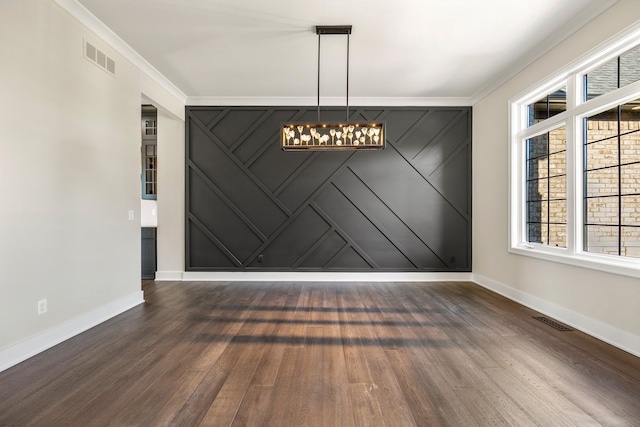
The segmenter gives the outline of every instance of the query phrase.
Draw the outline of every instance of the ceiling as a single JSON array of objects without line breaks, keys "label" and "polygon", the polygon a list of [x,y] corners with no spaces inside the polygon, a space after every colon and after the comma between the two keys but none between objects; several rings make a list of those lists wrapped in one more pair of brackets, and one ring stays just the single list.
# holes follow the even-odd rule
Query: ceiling
[{"label": "ceiling", "polygon": [[[317,88],[317,37],[314,25],[353,25],[350,41],[349,99],[453,99],[472,102],[613,4],[617,0],[547,0],[525,1],[501,0],[313,0],[78,0],[85,7],[185,94],[190,99],[246,99],[295,98],[315,100]],[[321,94],[323,98],[344,97],[346,92],[346,36],[326,35],[322,37],[321,62]]]}]

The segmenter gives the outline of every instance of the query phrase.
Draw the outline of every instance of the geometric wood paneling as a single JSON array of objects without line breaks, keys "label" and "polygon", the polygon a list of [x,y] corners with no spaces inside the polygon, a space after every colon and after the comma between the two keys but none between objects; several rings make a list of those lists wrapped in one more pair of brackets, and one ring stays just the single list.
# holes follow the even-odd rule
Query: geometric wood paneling
[{"label": "geometric wood paneling", "polygon": [[[312,107],[186,107],[186,270],[194,271],[471,271],[471,107],[353,107],[349,118],[354,121],[386,121],[386,149],[379,151],[305,152],[283,152],[280,143],[281,122],[315,120],[318,111]],[[322,108],[322,119],[328,121],[344,120],[344,108]]]}]

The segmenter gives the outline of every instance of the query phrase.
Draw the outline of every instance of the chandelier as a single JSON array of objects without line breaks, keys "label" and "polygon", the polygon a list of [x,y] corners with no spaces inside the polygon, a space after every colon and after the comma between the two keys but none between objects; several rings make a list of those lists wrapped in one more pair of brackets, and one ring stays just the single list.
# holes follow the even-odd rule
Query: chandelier
[{"label": "chandelier", "polygon": [[[383,149],[385,144],[384,129],[384,122],[357,122],[349,120],[349,37],[353,26],[315,26],[318,37],[318,70],[317,105],[318,121],[311,123],[304,122],[288,123],[283,123],[281,134],[282,148],[286,151],[327,150],[344,150]],[[346,95],[346,120],[342,122],[320,122],[320,48],[322,35],[347,35],[347,72]]]}]

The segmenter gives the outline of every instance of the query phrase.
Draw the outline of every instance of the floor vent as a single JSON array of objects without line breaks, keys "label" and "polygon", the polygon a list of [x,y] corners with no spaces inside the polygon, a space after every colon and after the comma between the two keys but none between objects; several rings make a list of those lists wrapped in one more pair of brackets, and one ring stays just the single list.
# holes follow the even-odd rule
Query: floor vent
[{"label": "floor vent", "polygon": [[546,324],[552,327],[557,330],[562,331],[572,331],[574,330],[564,325],[553,320],[543,316],[537,317],[534,316],[533,318]]},{"label": "floor vent", "polygon": [[110,74],[115,76],[115,61],[90,43],[85,40],[84,49],[84,56],[98,66]]}]

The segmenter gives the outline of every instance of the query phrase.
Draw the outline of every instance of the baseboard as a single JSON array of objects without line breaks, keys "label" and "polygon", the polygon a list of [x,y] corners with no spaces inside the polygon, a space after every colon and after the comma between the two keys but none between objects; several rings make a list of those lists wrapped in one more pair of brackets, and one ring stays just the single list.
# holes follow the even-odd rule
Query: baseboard
[{"label": "baseboard", "polygon": [[180,271],[157,271],[155,277],[155,281],[182,281],[184,272]]},{"label": "baseboard", "polygon": [[[472,281],[472,273],[426,272],[314,272],[182,272],[181,280],[186,281],[275,281],[298,282],[340,282],[351,281],[374,282],[406,282],[463,281]],[[175,276],[158,272],[155,280],[179,280],[181,279],[167,278]]]},{"label": "baseboard", "polygon": [[473,281],[481,286],[506,297],[523,305],[560,321],[574,328],[614,346],[634,355],[640,357],[640,336],[633,334],[566,308],[544,299],[513,288],[494,280],[478,274],[473,274]]},{"label": "baseboard", "polygon": [[138,291],[86,313],[45,331],[33,337],[2,350],[0,350],[0,372],[1,372],[64,341],[75,336],[144,302],[143,291]]}]

